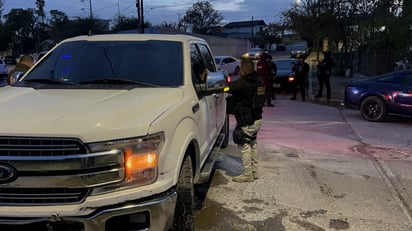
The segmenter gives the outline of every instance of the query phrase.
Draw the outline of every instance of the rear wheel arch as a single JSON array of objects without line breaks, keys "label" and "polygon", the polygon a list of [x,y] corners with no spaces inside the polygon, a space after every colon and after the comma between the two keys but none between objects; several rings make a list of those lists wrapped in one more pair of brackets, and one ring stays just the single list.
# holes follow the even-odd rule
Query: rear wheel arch
[{"label": "rear wheel arch", "polygon": [[178,165],[175,177],[177,183],[181,168],[183,164],[186,157],[186,156],[190,156],[192,165],[193,167],[193,176],[194,182],[197,182],[200,177],[200,148],[197,141],[196,140],[192,140],[192,141],[188,143],[187,147],[185,148],[184,155],[182,155]]}]

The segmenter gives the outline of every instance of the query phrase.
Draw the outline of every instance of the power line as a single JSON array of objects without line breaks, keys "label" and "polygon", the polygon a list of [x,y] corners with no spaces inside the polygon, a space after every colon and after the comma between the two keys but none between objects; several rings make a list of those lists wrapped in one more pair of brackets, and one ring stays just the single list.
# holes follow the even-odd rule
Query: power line
[{"label": "power line", "polygon": [[158,6],[151,7],[148,9],[152,10],[162,8],[169,8],[179,6],[192,5],[192,3],[183,3],[181,4],[168,5]]},{"label": "power line", "polygon": [[[192,5],[196,3],[197,1],[189,3],[187,3],[174,4],[166,5],[162,5],[158,6],[150,7],[151,10],[155,9],[164,8],[169,8],[173,7],[180,6]],[[207,2],[214,2],[217,0],[210,0]]]},{"label": "power line", "polygon": [[109,8],[118,4],[119,3],[112,3],[114,4],[107,5],[107,6],[96,9],[93,10],[95,11],[99,11],[104,9]]},{"label": "power line", "polygon": [[130,7],[135,6],[135,3],[131,4],[124,9],[119,12],[122,13],[129,9]]}]

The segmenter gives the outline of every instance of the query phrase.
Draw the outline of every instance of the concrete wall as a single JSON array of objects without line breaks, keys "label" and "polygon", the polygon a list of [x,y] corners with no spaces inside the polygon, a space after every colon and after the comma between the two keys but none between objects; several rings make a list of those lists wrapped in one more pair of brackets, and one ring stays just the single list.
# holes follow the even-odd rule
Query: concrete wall
[{"label": "concrete wall", "polygon": [[215,56],[222,55],[227,55],[239,58],[245,53],[247,52],[250,46],[250,44],[248,40],[244,39],[239,39],[211,36],[199,35],[199,37],[201,37],[207,41],[211,48],[213,53]]},{"label": "concrete wall", "polygon": [[235,57],[239,58],[250,49],[250,41],[246,39],[240,39],[223,37],[198,34],[180,31],[163,29],[158,32],[168,34],[183,34],[202,38],[207,41],[212,50],[214,56],[222,55],[226,55]]}]

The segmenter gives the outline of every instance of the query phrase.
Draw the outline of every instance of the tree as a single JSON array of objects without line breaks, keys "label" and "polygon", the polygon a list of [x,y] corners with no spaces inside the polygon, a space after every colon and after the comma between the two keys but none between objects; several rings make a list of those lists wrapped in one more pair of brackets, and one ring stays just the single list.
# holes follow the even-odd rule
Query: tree
[{"label": "tree", "polygon": [[180,24],[176,22],[170,22],[164,21],[160,23],[159,26],[160,28],[167,29],[179,30],[179,26]]},{"label": "tree", "polygon": [[63,12],[58,10],[52,10],[48,13],[50,13],[50,18],[48,22],[48,23],[50,27],[49,34],[52,39],[56,42],[59,42],[65,38],[68,37],[67,30],[69,26],[69,19],[67,15]]},{"label": "tree", "polygon": [[[0,18],[2,17],[4,3],[3,0],[0,0]],[[1,20],[0,20],[0,24],[1,24]]]},{"label": "tree", "polygon": [[45,11],[44,13],[45,0],[36,0],[36,4],[37,8],[35,12],[37,16],[36,21],[34,32],[35,34],[34,36],[36,40],[36,51],[39,52],[40,50],[39,51],[40,42],[48,37],[47,28],[48,27],[45,22]]},{"label": "tree", "polygon": [[402,22],[406,22],[406,28],[404,28],[407,34],[405,37],[409,51],[412,47],[412,2],[410,1],[403,1],[403,5],[402,9],[401,18]]},{"label": "tree", "polygon": [[[75,36],[91,34],[98,34],[107,33],[106,29],[99,21],[94,19],[92,21],[88,18],[82,18],[78,17],[73,20],[70,20],[67,26],[64,31],[64,35],[63,39]],[[90,28],[94,28],[92,32]]]},{"label": "tree", "polygon": [[93,1],[89,0],[80,0],[80,2],[85,3],[87,1],[89,2],[89,7],[90,17],[89,15],[91,21],[93,18],[92,2]]},{"label": "tree", "polygon": [[[399,25],[400,21],[399,12],[401,12],[401,3],[397,0],[388,0],[384,1],[376,0],[302,0],[300,4],[296,4],[290,9],[284,12],[283,15],[287,20],[288,24],[292,30],[296,32],[302,37],[308,38],[313,41],[321,41],[326,38],[333,42],[335,49],[340,42],[344,44],[343,48],[353,46],[349,44],[357,44],[362,47],[367,47],[375,49],[384,49],[388,47],[396,48],[399,44],[396,40],[400,40],[392,35],[399,33]],[[405,32],[407,20],[405,20],[401,30]]]},{"label": "tree", "polygon": [[45,15],[44,8],[45,4],[45,0],[36,0],[36,4],[37,8],[36,13],[40,18],[41,19],[41,23],[45,24],[44,23]]},{"label": "tree", "polygon": [[183,23],[192,27],[193,32],[202,34],[206,34],[211,29],[219,25],[222,20],[223,20],[223,16],[217,11],[213,9],[212,5],[207,1],[199,1],[194,3],[192,7],[186,11],[185,15],[179,23]]},{"label": "tree", "polygon": [[9,34],[13,44],[13,52],[15,55],[20,54],[26,52],[35,51],[35,39],[34,41],[36,19],[35,14],[35,9],[29,8],[27,9],[12,9],[9,13],[4,16],[5,19],[4,28]]},{"label": "tree", "polygon": [[[260,32],[262,36],[267,43],[268,41],[270,45],[274,44],[279,43],[281,42],[281,38],[278,32],[279,32],[279,24],[270,23],[265,29],[264,29]],[[271,46],[269,46],[270,48],[271,50]]]},{"label": "tree", "polygon": [[[112,29],[113,31],[132,30],[138,30],[139,22],[139,21],[137,18],[124,16],[125,15],[120,15],[119,17],[115,18],[113,24]],[[149,22],[145,22],[144,24],[144,28],[149,28],[151,27],[151,23]]]},{"label": "tree", "polygon": [[[2,21],[0,20],[0,50],[2,52],[6,51],[9,47],[9,44],[11,41],[10,37],[6,31],[5,30]],[[0,0],[0,19],[1,19],[2,18],[3,6],[3,0]]]}]

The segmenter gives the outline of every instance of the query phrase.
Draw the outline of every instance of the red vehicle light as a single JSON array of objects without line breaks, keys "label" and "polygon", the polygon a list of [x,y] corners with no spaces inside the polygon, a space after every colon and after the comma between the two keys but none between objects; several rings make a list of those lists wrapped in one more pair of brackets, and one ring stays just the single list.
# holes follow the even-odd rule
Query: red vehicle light
[{"label": "red vehicle light", "polygon": [[229,84],[231,81],[231,76],[229,74],[226,79],[226,80]]}]

